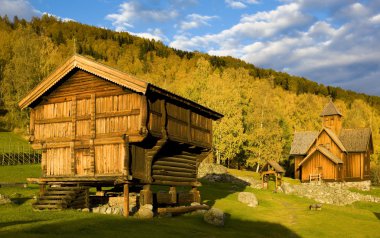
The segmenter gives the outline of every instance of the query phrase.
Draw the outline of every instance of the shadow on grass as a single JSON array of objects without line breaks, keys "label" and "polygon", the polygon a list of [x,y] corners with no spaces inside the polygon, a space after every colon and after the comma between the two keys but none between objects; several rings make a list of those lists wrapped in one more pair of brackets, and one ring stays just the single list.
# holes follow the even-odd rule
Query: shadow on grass
[{"label": "shadow on grass", "polygon": [[[222,199],[234,193],[244,191],[246,187],[250,185],[249,183],[234,176],[229,174],[209,174],[199,179],[204,186],[200,187],[202,199],[207,200],[206,204],[210,206],[214,205],[216,200]],[[212,194],[209,194],[209,191],[207,191],[207,187],[211,187],[210,186],[218,189],[212,191]]]},{"label": "shadow on grass", "polygon": [[28,201],[29,200],[33,199],[30,197],[21,197],[19,198],[11,198],[12,203],[17,205],[21,205]]},{"label": "shadow on grass", "polygon": [[41,221],[45,221],[43,220],[24,220],[22,221],[16,221],[4,222],[0,222],[0,228],[4,228],[5,227],[19,225],[32,223],[36,223]]},{"label": "shadow on grass", "polygon": [[179,237],[183,238],[190,237],[227,237],[240,237],[292,237],[296,238],[301,237],[287,228],[279,224],[264,222],[245,221],[232,218],[228,219],[224,227],[218,227],[205,223],[202,216],[195,215],[170,218],[155,218],[152,220],[140,220],[132,218],[128,219],[105,215],[88,218],[85,218],[67,221],[57,220],[57,222],[45,224],[39,224],[31,227],[29,226],[22,229],[0,232],[2,238],[9,237],[16,237],[20,238],[25,237],[68,237],[72,238],[77,237],[126,237],[131,238],[135,237],[142,238],[146,237],[150,238],[157,237]]},{"label": "shadow on grass", "polygon": [[377,218],[378,219],[380,220],[380,213],[378,213],[374,212],[374,214]]}]

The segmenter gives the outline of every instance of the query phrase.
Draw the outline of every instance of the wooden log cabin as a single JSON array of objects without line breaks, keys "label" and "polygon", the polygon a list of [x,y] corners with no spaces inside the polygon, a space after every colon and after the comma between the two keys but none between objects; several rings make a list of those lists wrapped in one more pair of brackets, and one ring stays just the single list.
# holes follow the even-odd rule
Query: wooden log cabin
[{"label": "wooden log cabin", "polygon": [[295,133],[291,148],[290,155],[294,160],[294,176],[304,182],[314,180],[314,179],[328,181],[361,181],[370,179],[370,155],[374,153],[373,148],[372,132],[370,128],[364,128],[348,129],[342,128],[342,115],[331,100],[325,107],[320,115],[322,119],[322,129],[319,131],[307,131]]},{"label": "wooden log cabin", "polygon": [[[152,194],[149,185],[169,185],[171,193],[176,193],[175,186],[190,186],[195,200],[199,200],[199,193],[195,188],[200,184],[197,180],[197,169],[199,164],[210,152],[212,144],[212,121],[220,119],[222,115],[210,109],[132,76],[79,55],[75,55],[42,81],[19,102],[21,109],[30,108],[30,141],[34,149],[42,149],[42,177],[36,180],[41,186],[41,197],[48,194],[46,184],[52,190],[69,185],[92,187],[123,185],[126,195],[130,186],[137,185],[145,185],[140,192],[140,204],[152,203]],[[42,208],[50,206],[37,203]],[[176,196],[172,197],[175,204]]]}]

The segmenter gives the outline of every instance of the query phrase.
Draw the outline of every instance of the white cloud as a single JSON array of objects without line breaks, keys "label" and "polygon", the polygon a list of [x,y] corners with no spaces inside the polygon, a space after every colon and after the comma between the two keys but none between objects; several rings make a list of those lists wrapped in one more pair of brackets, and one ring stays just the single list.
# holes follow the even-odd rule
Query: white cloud
[{"label": "white cloud", "polygon": [[372,23],[379,24],[380,22],[380,14],[378,14],[376,15],[371,17],[370,20]]},{"label": "white cloud", "polygon": [[186,17],[186,21],[182,21],[179,26],[181,30],[185,31],[190,29],[197,28],[204,26],[210,26],[210,24],[208,22],[213,19],[217,18],[217,16],[204,16],[197,14],[191,14]]},{"label": "white cloud", "polygon": [[235,9],[243,9],[247,7],[247,4],[256,4],[259,2],[256,0],[225,0],[225,4],[226,3],[228,7]]},{"label": "white cloud", "polygon": [[41,14],[43,15],[47,15],[55,18],[64,22],[68,22],[72,21],[73,22],[77,22],[73,19],[69,18],[63,18],[50,13],[45,12]]},{"label": "white cloud", "polygon": [[[380,95],[380,88],[374,86],[379,85],[380,65],[380,50],[378,46],[380,17],[379,11],[380,5],[376,8],[368,2],[361,3],[339,0],[325,1],[309,0],[297,0],[293,1],[285,1],[273,11],[265,11],[254,14],[242,16],[239,22],[230,28],[217,33],[197,36],[182,34],[175,36],[170,45],[176,48],[187,50],[199,50],[215,55],[229,55],[240,58],[261,67],[283,70],[295,75],[299,75],[324,84],[343,87],[357,91]],[[313,9],[321,10],[323,5],[330,10],[322,19],[313,15]]]},{"label": "white cloud", "polygon": [[1,0],[0,3],[1,3],[0,10],[0,15],[4,16],[6,15],[11,19],[15,16],[20,17],[18,18],[30,19],[34,16],[38,16],[42,15],[40,11],[36,10],[27,0]]},{"label": "white cloud", "polygon": [[144,32],[138,33],[128,31],[130,34],[141,37],[148,39],[152,39],[158,41],[168,41],[168,39],[165,35],[159,28],[154,28],[156,29],[148,29],[148,32]]},{"label": "white cloud", "polygon": [[302,28],[310,22],[311,18],[301,13],[298,9],[298,4],[289,4],[287,5],[279,6],[276,10],[265,12],[260,12],[250,15],[243,15],[239,23],[228,29],[222,31],[216,34],[209,34],[202,36],[197,36],[190,38],[186,36],[177,35],[169,45],[173,47],[186,50],[190,50],[192,46],[202,46],[204,51],[208,50],[211,45],[217,44],[224,50],[234,47],[240,46],[239,42],[242,38],[247,39],[255,40],[272,37],[285,32],[289,29],[293,29]]},{"label": "white cloud", "polygon": [[150,9],[143,6],[137,1],[126,2],[122,3],[119,7],[118,13],[110,14],[106,16],[106,19],[112,21],[112,25],[114,26],[117,31],[122,31],[133,27],[133,22],[140,21],[164,21],[173,19],[178,16],[178,12],[175,10],[164,10]]}]

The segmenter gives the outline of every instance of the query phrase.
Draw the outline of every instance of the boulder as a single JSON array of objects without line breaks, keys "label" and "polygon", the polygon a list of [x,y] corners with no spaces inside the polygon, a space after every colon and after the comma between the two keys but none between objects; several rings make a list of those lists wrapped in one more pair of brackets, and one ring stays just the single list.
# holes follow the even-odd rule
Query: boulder
[{"label": "boulder", "polygon": [[207,211],[204,215],[204,221],[210,224],[217,226],[224,226],[225,222],[225,215],[223,211],[219,209],[215,208],[211,208],[211,209]]},{"label": "boulder", "polygon": [[141,206],[137,212],[135,213],[134,217],[136,217],[142,219],[149,219],[153,218],[153,214],[154,216],[152,209],[153,211],[153,206],[149,204],[147,204],[142,206]]},{"label": "boulder", "polygon": [[250,207],[256,207],[258,205],[258,201],[256,197],[253,193],[249,192],[240,192],[238,195],[238,201],[246,204]]},{"label": "boulder", "polygon": [[281,187],[282,191],[286,194],[290,194],[294,192],[294,187],[290,184],[286,182],[282,183]]},{"label": "boulder", "polygon": [[7,204],[8,204],[12,202],[11,200],[8,196],[1,194],[0,195],[0,205]]},{"label": "boulder", "polygon": [[209,174],[223,174],[227,173],[227,168],[221,165],[219,165],[211,163],[204,162],[200,164],[198,168],[198,178],[201,178]]}]

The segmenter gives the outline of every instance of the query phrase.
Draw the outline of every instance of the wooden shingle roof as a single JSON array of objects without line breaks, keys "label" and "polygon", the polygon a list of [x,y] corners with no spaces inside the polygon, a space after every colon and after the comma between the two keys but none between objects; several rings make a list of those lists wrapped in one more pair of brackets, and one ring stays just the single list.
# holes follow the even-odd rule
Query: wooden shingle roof
[{"label": "wooden shingle roof", "polygon": [[305,131],[303,132],[297,132],[294,134],[294,138],[291,146],[290,155],[306,155],[311,145],[313,144],[317,137],[319,133],[320,132],[314,131]]},{"label": "wooden shingle roof", "polygon": [[359,128],[355,129],[342,129],[341,133],[339,137],[342,142],[345,146],[348,152],[364,152],[368,150],[366,149],[371,149],[371,153],[373,151],[372,138],[372,133],[370,128]]},{"label": "wooden shingle roof", "polygon": [[68,74],[75,69],[80,69],[90,73],[118,85],[129,89],[135,92],[147,95],[151,92],[157,93],[189,107],[193,108],[214,119],[219,119],[223,117],[223,115],[199,104],[154,85],[131,75],[113,68],[105,65],[83,56],[75,54],[54,71],[50,75],[44,79],[19,102],[19,107],[23,109],[26,108],[45,94],[62,80]]},{"label": "wooden shingle roof", "polygon": [[341,112],[338,110],[332,101],[330,101],[324,108],[321,114],[319,115],[322,116],[338,115],[342,116]]},{"label": "wooden shingle roof", "polygon": [[318,151],[324,155],[334,163],[337,164],[343,164],[343,161],[338,157],[331,152],[329,150],[322,146],[317,146],[313,151],[300,162],[298,166],[300,166],[308,160],[312,155]]},{"label": "wooden shingle roof", "polygon": [[280,173],[285,173],[285,171],[282,166],[277,163],[276,161],[272,160],[268,160],[266,164],[264,165],[260,171],[260,172],[267,171],[268,171],[269,167],[268,169],[269,165],[277,172]]}]

